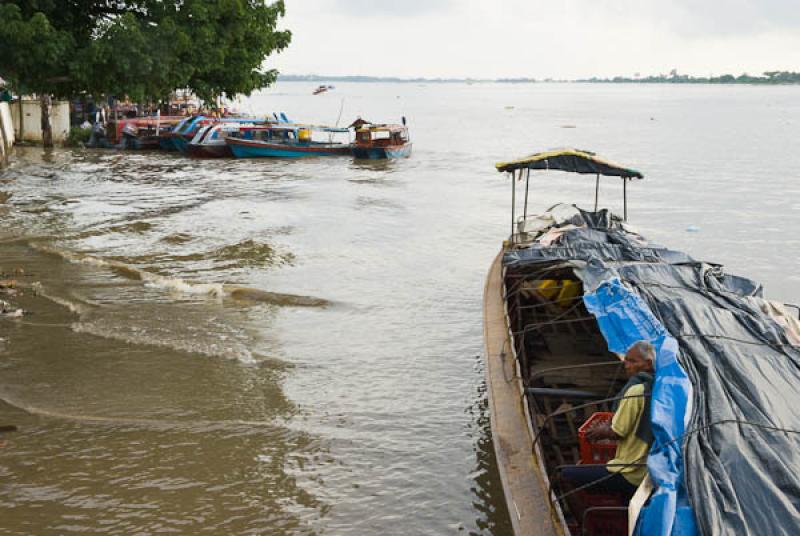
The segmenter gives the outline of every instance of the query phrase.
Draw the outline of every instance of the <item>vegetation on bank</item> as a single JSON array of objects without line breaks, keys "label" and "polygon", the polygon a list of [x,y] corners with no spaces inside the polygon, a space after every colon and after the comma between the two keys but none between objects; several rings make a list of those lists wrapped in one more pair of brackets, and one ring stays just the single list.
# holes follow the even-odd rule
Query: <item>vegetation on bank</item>
[{"label": "vegetation on bank", "polygon": [[785,71],[765,71],[762,76],[753,76],[745,73],[738,76],[727,74],[719,76],[700,77],[678,74],[676,70],[672,70],[669,75],[663,75],[630,78],[626,77],[600,78],[595,77],[588,79],[577,80],[577,82],[598,83],[666,83],[691,84],[800,84],[800,73]]},{"label": "vegetation on bank", "polygon": [[211,103],[220,95],[246,94],[274,83],[278,71],[263,68],[263,62],[271,53],[285,49],[290,42],[291,32],[276,28],[285,11],[283,0],[270,3],[257,0],[227,0],[216,2],[191,2],[179,0],[8,0],[0,4],[0,75],[9,82],[17,94],[35,93],[42,96],[42,110],[48,111],[51,97],[69,98],[81,95],[91,95],[97,98],[109,95],[126,96],[135,101],[160,101],[178,89],[186,89]]},{"label": "vegetation on bank", "polygon": [[668,75],[645,76],[602,78],[594,77],[587,79],[568,80],[547,78],[541,79],[524,77],[491,79],[457,78],[407,78],[363,76],[288,75],[280,75],[280,81],[327,82],[372,82],[395,83],[529,83],[547,82],[570,83],[685,83],[708,84],[800,84],[800,73],[785,71],[769,71],[760,76],[753,76],[746,74],[736,76],[728,74],[719,76],[701,77],[695,77],[679,74],[674,70]]}]

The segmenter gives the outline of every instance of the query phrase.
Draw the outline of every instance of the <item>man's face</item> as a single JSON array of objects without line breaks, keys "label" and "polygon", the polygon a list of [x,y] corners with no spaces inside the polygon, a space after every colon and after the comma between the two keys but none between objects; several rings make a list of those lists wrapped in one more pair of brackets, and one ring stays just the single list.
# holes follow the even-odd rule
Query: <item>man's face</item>
[{"label": "man's face", "polygon": [[640,372],[652,370],[651,364],[649,360],[640,355],[639,351],[633,348],[627,352],[624,361],[624,366],[627,377],[631,377]]}]

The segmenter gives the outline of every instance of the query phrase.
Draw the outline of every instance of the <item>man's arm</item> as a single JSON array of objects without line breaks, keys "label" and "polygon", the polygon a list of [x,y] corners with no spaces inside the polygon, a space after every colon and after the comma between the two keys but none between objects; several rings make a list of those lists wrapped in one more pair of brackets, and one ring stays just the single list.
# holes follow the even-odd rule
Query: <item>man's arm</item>
[{"label": "man's arm", "polygon": [[594,427],[586,432],[585,436],[590,440],[601,440],[605,439],[618,440],[622,437],[612,429],[610,421],[606,421],[599,423]]},{"label": "man's arm", "polygon": [[593,428],[586,433],[586,437],[591,440],[599,440],[604,439],[619,440],[635,432],[636,427],[640,416],[644,408],[645,401],[643,400],[644,387],[640,384],[630,387],[625,393],[625,397],[621,401],[618,409],[615,413],[611,421],[607,421],[599,423]]}]

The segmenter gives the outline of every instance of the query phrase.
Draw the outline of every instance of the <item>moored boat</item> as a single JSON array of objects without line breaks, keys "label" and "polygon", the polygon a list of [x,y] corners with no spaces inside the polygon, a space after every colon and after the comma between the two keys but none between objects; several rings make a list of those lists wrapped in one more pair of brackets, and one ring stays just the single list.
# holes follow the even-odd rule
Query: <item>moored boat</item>
[{"label": "moored boat", "polygon": [[[333,136],[349,134],[349,129],[306,125],[282,124],[244,129],[239,133],[234,133],[224,139],[236,158],[270,157],[295,158],[314,156],[340,156],[352,154],[352,145],[349,141],[345,142],[333,141]],[[327,140],[314,140],[315,135],[323,135]]]},{"label": "moored boat", "polygon": [[228,122],[222,122],[206,125],[200,128],[192,139],[187,145],[188,152],[191,156],[201,158],[216,158],[233,156],[230,148],[226,143],[225,138],[235,133],[239,134],[243,132],[252,132],[252,127],[256,126],[256,123]]},{"label": "moored boat", "polygon": [[169,129],[162,129],[159,135],[159,146],[162,150],[169,151],[178,151],[178,148],[174,142],[173,139],[175,133],[182,130],[186,125],[186,124],[195,120],[196,116],[186,116]]},{"label": "moored boat", "polygon": [[[688,255],[649,242],[627,223],[627,185],[643,175],[637,171],[601,159],[592,153],[570,149],[540,153],[496,167],[512,176],[511,232],[489,270],[484,297],[485,365],[493,443],[506,502],[515,535],[597,535],[792,534],[800,525],[800,512],[793,505],[800,494],[800,477],[790,459],[800,448],[800,421],[796,394],[800,379],[800,324],[783,304],[766,300],[758,282],[724,273],[721,266],[699,262]],[[654,380],[649,391],[644,389],[639,422],[650,426],[650,446],[645,457],[615,467],[612,457],[622,458],[615,440],[592,440],[586,428],[630,400],[619,356],[644,340],[654,349]],[[595,176],[595,205],[593,211],[559,204],[538,215],[527,212],[531,170],[558,170]],[[635,489],[633,496],[607,490],[603,477],[578,487],[563,475],[597,468],[622,475]],[[597,206],[600,177],[619,177],[623,184],[623,215],[619,217]],[[525,182],[522,214],[517,218],[516,182]],[[644,479],[634,484],[633,472]]]},{"label": "moored boat", "polygon": [[188,144],[196,134],[198,130],[204,126],[214,122],[214,119],[203,115],[196,115],[183,122],[170,131],[167,136],[171,141],[172,147],[184,154],[188,154]]},{"label": "moored boat", "polygon": [[412,146],[407,127],[403,125],[361,123],[356,130],[355,141],[353,145],[353,153],[356,158],[369,159],[382,159],[407,157],[411,155]]},{"label": "moored boat", "polygon": [[161,133],[169,130],[182,119],[176,116],[147,116],[122,119],[110,122],[106,131],[109,136],[108,143],[122,149],[145,150],[159,148],[159,137]]}]

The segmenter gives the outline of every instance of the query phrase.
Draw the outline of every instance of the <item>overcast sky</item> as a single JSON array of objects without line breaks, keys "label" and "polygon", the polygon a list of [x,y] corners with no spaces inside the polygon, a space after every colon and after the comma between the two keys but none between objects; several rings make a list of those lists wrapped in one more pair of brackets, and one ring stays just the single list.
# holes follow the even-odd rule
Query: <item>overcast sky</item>
[{"label": "overcast sky", "polygon": [[666,73],[675,68],[682,73],[698,75],[739,73],[759,74],[765,70],[800,70],[800,0],[286,0],[287,15],[281,24],[294,33],[290,48],[267,63],[286,74],[302,74],[497,78],[508,77],[561,78]]}]

